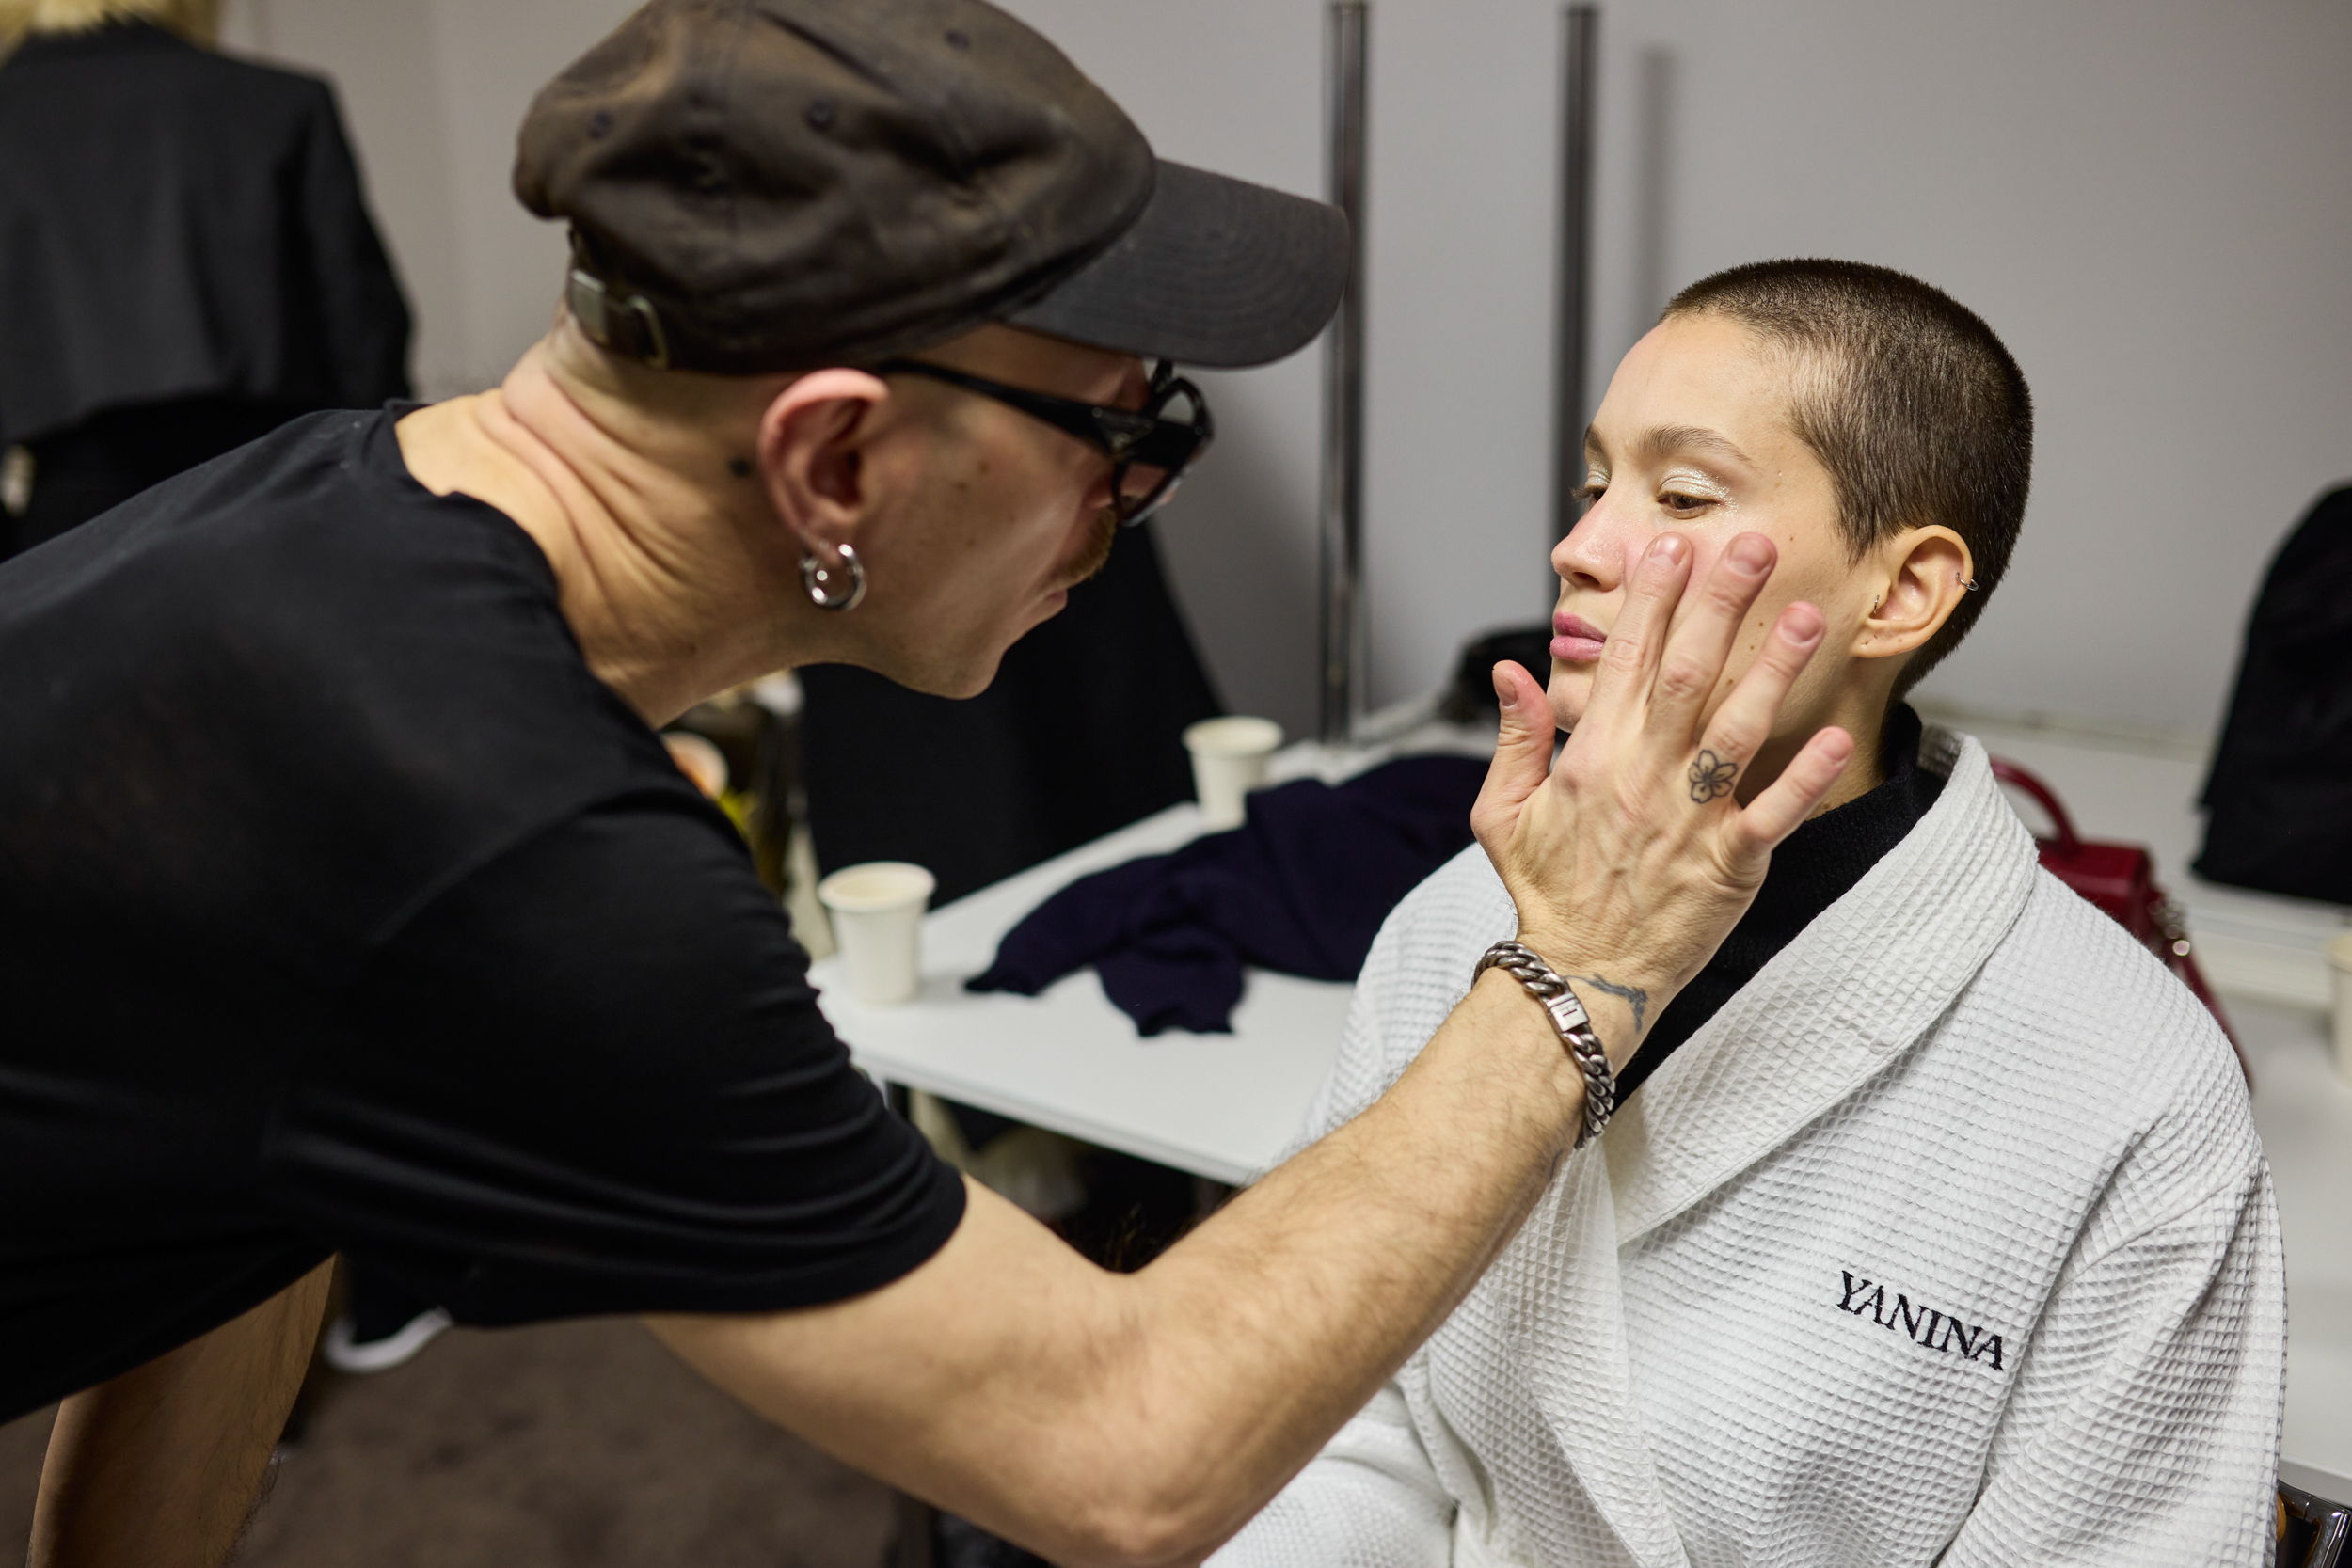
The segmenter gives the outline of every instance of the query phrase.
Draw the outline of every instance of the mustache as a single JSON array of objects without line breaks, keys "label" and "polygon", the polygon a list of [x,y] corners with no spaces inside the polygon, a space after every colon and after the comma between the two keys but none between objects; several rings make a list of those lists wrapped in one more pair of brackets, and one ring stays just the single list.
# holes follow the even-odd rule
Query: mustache
[{"label": "mustache", "polygon": [[1092,578],[1104,569],[1113,549],[1120,527],[1118,515],[1114,507],[1106,506],[1098,513],[1093,529],[1058,578],[1058,586],[1068,588]]}]

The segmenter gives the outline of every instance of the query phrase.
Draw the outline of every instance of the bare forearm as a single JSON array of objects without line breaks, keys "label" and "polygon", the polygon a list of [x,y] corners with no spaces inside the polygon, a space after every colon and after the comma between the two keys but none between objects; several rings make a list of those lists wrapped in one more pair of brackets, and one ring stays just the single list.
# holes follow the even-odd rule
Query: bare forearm
[{"label": "bare forearm", "polygon": [[[1535,1199],[1581,1120],[1582,1082],[1546,1018],[1505,974],[1489,974],[1374,1109],[1278,1172],[1140,1275],[1120,1279],[1089,1267],[1001,1199],[977,1189],[962,1225],[936,1259],[859,1301],[755,1320],[671,1320],[656,1328],[723,1386],[845,1457],[1064,1562],[1156,1566],[1198,1559],[1278,1489],[1464,1294]],[[1823,730],[1743,804],[1720,788],[1756,755],[1791,683],[1825,636],[1820,610],[1792,604],[1726,696],[1717,682],[1773,558],[1769,538],[1742,533],[1710,575],[1681,631],[1673,630],[1692,556],[1689,541],[1666,534],[1645,556],[1572,738],[1554,759],[1554,713],[1542,688],[1517,663],[1494,668],[1501,719],[1496,758],[1471,823],[1518,911],[1521,941],[1569,980],[1617,1065],[1749,907],[1773,847],[1820,804],[1854,751],[1843,731]]]},{"label": "bare forearm", "polygon": [[933,1264],[861,1302],[764,1320],[664,1320],[655,1328],[718,1383],[851,1462],[1066,1563],[1150,1564],[1195,1560],[1214,1548],[1310,1458],[1449,1311],[1508,1239],[1567,1148],[1581,1115],[1581,1083],[1541,1013],[1506,976],[1485,979],[1405,1077],[1371,1111],[1275,1172],[1137,1275],[1100,1272],[991,1195],[977,1190],[963,1227]]},{"label": "bare forearm", "polygon": [[1498,974],[1483,981],[1400,1082],[1362,1116],[1274,1172],[1133,1281],[1150,1376],[1136,1391],[1138,1402],[1159,1384],[1152,1420],[1131,1425],[1128,1441],[1143,1449],[1136,1475],[1157,1489],[1154,1510],[1185,1521],[1186,1558],[1210,1549],[1241,1525],[1357,1411],[1461,1299],[1515,1232],[1574,1137],[1581,1086],[1555,1034],[1516,983]]},{"label": "bare forearm", "polygon": [[226,1560],[248,1517],[271,1451],[301,1384],[326,1299],[331,1267],[326,1264],[278,1295],[196,1340],[63,1402],[53,1431],[36,1503],[30,1568],[211,1568]]}]

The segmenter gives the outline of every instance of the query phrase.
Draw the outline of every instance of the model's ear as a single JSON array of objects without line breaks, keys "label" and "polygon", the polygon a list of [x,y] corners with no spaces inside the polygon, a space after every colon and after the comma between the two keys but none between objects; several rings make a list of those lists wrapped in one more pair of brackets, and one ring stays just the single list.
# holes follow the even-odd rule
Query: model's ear
[{"label": "model's ear", "polygon": [[757,472],[776,515],[802,548],[830,559],[842,544],[853,542],[874,500],[865,458],[877,428],[876,415],[891,399],[888,385],[867,372],[829,368],[800,376],[780,391],[765,409],[758,430]]},{"label": "model's ear", "polygon": [[1874,555],[1883,572],[1876,605],[1858,627],[1853,652],[1855,657],[1877,658],[1911,654],[1935,636],[1973,586],[1973,559],[1966,544],[1951,528],[1935,525],[1911,530],[1887,540]]}]

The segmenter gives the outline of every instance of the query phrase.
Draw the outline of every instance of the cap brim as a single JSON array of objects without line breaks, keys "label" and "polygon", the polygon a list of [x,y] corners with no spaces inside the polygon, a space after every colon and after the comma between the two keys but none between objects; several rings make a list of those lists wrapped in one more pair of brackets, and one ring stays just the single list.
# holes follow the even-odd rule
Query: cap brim
[{"label": "cap brim", "polygon": [[1346,284],[1350,251],[1348,220],[1333,206],[1162,160],[1152,196],[1141,215],[1109,248],[1038,300],[1003,318],[1010,325],[1119,352],[1210,368],[1247,367],[1283,358],[1311,341],[1334,313]]}]

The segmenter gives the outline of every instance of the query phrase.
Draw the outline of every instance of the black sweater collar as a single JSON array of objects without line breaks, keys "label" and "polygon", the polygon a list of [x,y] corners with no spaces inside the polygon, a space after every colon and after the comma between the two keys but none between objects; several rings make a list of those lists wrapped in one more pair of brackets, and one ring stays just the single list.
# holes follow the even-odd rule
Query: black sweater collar
[{"label": "black sweater collar", "polygon": [[1945,780],[1917,766],[1922,722],[1909,705],[1898,705],[1888,716],[1882,741],[1883,783],[1863,796],[1803,824],[1774,851],[1767,878],[1754,903],[1702,972],[1667,1007],[1618,1080],[1617,1099],[1620,1103],[1785,946],[1851,889],[1919,822],[1939,796]]}]

